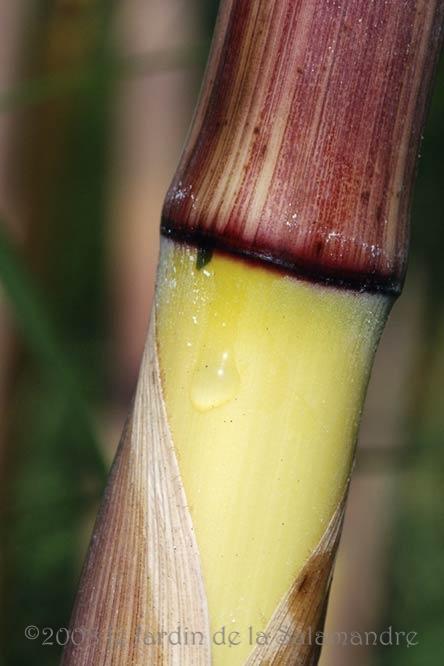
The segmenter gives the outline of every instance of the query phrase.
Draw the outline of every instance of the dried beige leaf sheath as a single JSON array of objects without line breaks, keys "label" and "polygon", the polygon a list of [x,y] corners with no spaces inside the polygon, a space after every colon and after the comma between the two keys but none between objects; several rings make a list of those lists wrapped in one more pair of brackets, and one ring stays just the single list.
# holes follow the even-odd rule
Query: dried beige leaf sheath
[{"label": "dried beige leaf sheath", "polygon": [[[141,367],[140,378],[133,409],[120,444],[96,527],[71,624],[73,628],[97,629],[97,640],[89,639],[76,648],[72,642],[65,653],[63,664],[138,664],[147,663],[177,665],[210,663],[208,615],[197,546],[165,413],[158,367],[154,317],[152,317],[147,344]],[[184,633],[186,625],[189,631],[200,632],[195,641],[174,645],[157,634],[163,631],[171,632],[180,627]]]}]

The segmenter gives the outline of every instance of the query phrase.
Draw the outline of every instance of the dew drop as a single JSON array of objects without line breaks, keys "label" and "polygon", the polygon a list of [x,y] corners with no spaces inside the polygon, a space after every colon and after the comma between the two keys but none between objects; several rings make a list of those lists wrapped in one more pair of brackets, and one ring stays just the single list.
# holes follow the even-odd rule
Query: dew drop
[{"label": "dew drop", "polygon": [[201,411],[206,411],[221,406],[230,400],[237,394],[240,384],[240,377],[234,359],[233,354],[227,348],[220,352],[213,352],[212,350],[199,360],[194,373],[191,386],[191,399],[195,407]]}]

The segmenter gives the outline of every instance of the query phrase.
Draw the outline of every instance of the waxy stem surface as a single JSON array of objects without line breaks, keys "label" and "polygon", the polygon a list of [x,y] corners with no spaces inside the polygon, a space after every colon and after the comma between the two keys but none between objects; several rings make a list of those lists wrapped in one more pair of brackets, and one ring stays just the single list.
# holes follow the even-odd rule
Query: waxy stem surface
[{"label": "waxy stem surface", "polygon": [[163,240],[156,299],[157,345],[166,410],[201,559],[212,634],[225,627],[227,632],[238,632],[240,645],[211,646],[214,666],[243,664],[251,651],[249,626],[254,634],[265,631],[274,611],[322,539],[346,492],[363,401],[375,348],[391,302],[386,296],[348,291],[307,283],[281,272],[215,252],[206,265],[195,247]]}]

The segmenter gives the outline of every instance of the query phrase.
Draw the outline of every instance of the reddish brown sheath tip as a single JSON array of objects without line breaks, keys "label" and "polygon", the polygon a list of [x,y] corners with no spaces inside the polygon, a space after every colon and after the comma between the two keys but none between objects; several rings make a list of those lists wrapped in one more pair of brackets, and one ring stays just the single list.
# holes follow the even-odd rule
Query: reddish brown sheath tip
[{"label": "reddish brown sheath tip", "polygon": [[399,293],[406,268],[410,201],[416,160],[426,106],[441,39],[444,0],[224,0],[222,4],[199,105],[185,150],[164,204],[162,233],[193,242],[202,242],[251,257],[267,260],[311,278],[358,288]]}]

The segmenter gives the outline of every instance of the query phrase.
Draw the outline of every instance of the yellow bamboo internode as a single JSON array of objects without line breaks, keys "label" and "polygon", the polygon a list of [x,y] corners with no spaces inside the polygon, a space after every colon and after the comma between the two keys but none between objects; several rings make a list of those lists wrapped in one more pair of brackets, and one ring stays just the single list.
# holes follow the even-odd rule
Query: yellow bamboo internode
[{"label": "yellow bamboo internode", "polygon": [[[229,632],[239,632],[239,646],[213,645],[213,665],[219,666],[243,664],[250,651],[249,628],[273,637],[276,650],[279,632],[268,627],[274,613],[318,545],[317,557],[328,571],[314,571],[306,586],[328,581],[353,456],[360,414],[374,352],[391,302],[386,296],[346,291],[304,282],[292,276],[215,252],[210,261],[199,270],[197,249],[165,240],[162,249],[156,297],[156,336],[166,410],[202,563],[212,633],[225,626]],[[305,594],[291,600],[298,612],[280,623],[301,627],[306,619]],[[336,514],[332,535],[327,527]],[[310,618],[317,628],[321,617]]]}]

